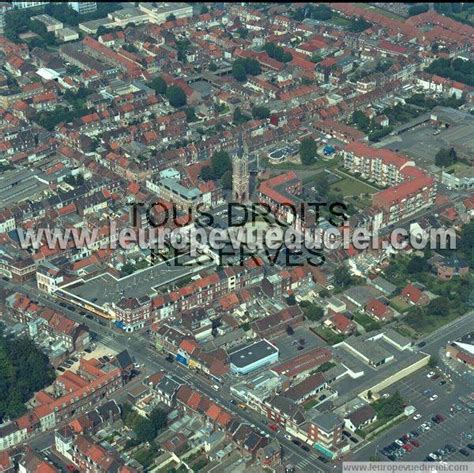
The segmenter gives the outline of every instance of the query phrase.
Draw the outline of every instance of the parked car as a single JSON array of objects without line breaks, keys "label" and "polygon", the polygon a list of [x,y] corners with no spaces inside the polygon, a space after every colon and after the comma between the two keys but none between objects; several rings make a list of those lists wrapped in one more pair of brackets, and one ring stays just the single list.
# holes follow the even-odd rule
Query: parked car
[{"label": "parked car", "polygon": [[413,421],[414,419],[415,421],[421,419],[422,415],[419,413],[418,413],[413,417]]},{"label": "parked car", "polygon": [[448,453],[452,453],[455,452],[455,448],[451,445],[450,444],[446,444],[444,448],[445,448],[445,449]]},{"label": "parked car", "polygon": [[435,394],[430,397],[430,401],[434,401],[439,397],[437,396],[439,395]]},{"label": "parked car", "polygon": [[432,378],[435,374],[435,373],[434,371],[430,371],[427,375],[428,378]]},{"label": "parked car", "polygon": [[471,443],[466,446],[471,450],[474,450],[474,444]]},{"label": "parked car", "polygon": [[411,439],[410,441],[411,445],[412,445],[417,448],[420,446],[420,442],[419,441],[415,439]]},{"label": "parked car", "polygon": [[463,456],[468,457],[470,455],[469,451],[464,448],[463,448],[459,450],[459,454],[460,452]]}]

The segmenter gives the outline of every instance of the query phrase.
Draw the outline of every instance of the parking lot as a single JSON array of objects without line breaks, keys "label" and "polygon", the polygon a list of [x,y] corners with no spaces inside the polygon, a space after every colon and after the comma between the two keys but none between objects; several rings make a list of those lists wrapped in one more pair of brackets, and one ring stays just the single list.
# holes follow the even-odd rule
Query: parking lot
[{"label": "parking lot", "polygon": [[[72,355],[59,366],[57,370],[58,371],[58,375],[62,373],[67,370],[69,371],[76,372],[79,367],[79,362],[80,358],[89,359],[93,358],[101,360],[101,357],[105,361],[110,360],[110,355],[115,356],[117,352],[106,346],[100,343],[98,343],[93,345],[93,349],[89,348],[84,351]],[[103,358],[105,355],[105,359]]]},{"label": "parking lot", "polygon": [[[381,394],[393,395],[397,390],[407,404],[415,406],[416,412],[410,418],[387,431],[351,456],[355,459],[361,460],[377,451],[380,458],[385,460],[394,458],[384,455],[383,451],[399,439],[399,443],[409,444],[409,446],[393,445],[392,452],[395,448],[404,455],[394,460],[405,461],[428,461],[428,455],[440,449],[444,451],[440,459],[454,461],[468,461],[474,458],[474,452],[466,446],[474,443],[469,437],[473,432],[474,416],[458,400],[459,396],[465,396],[469,391],[466,385],[455,381],[452,383],[437,370],[426,368],[395,384]],[[465,456],[458,451],[463,448],[469,455]],[[452,453],[446,450],[445,445],[452,447]],[[433,371],[435,376],[427,377]],[[408,434],[411,438],[402,438]],[[439,452],[436,456],[440,457]]]},{"label": "parking lot", "polygon": [[401,141],[396,141],[386,146],[396,151],[399,150],[415,160],[418,165],[426,168],[434,164],[434,157],[442,145],[441,141],[438,139],[439,135],[433,135],[436,131],[432,126],[426,125],[404,133],[399,137]]}]

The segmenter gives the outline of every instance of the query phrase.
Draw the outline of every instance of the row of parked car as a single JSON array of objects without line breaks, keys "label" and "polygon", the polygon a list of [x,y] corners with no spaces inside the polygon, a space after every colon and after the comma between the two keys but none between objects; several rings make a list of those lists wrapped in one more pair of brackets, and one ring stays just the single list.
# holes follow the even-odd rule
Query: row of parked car
[{"label": "row of parked car", "polygon": [[[451,455],[456,452],[456,448],[449,444],[446,444],[444,447],[430,453],[425,459],[425,461],[441,461],[445,459]],[[474,450],[474,444],[469,444],[464,448],[460,448],[459,451],[460,454],[466,457],[470,456],[469,450]]]},{"label": "row of parked car", "polygon": [[61,372],[65,372],[68,369],[72,367],[75,362],[79,361],[79,356],[81,356],[81,354],[77,354],[77,355],[72,356],[68,359],[63,362],[57,369]]},{"label": "row of parked car", "polygon": [[420,441],[416,438],[421,434],[415,430],[410,432],[409,432],[385,447],[381,451],[389,460],[393,461],[397,460],[401,458],[409,452],[416,448],[420,447]]},{"label": "row of parked car", "polygon": [[402,457],[416,448],[420,447],[420,441],[418,438],[423,432],[430,430],[433,424],[439,424],[445,420],[444,416],[440,414],[437,414],[431,418],[431,421],[427,421],[422,424],[416,429],[407,433],[398,439],[397,439],[391,444],[382,449],[382,453],[387,456],[390,460],[394,461]]}]

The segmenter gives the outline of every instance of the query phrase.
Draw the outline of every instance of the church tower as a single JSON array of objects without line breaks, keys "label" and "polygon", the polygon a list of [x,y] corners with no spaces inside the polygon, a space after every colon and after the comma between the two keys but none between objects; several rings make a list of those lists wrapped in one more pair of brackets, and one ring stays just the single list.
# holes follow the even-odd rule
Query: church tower
[{"label": "church tower", "polygon": [[237,152],[232,161],[232,166],[233,170],[232,177],[232,201],[242,203],[249,201],[250,197],[249,193],[250,179],[248,165],[248,156],[247,147],[244,142],[242,132],[239,135],[239,142]]}]

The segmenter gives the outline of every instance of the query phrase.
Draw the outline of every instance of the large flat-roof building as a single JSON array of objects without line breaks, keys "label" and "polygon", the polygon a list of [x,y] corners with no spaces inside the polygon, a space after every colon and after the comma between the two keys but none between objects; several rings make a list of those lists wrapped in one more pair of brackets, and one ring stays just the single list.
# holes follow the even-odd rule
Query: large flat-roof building
[{"label": "large flat-roof building", "polygon": [[41,173],[32,169],[23,169],[21,170],[12,170],[4,172],[0,177],[0,208],[4,208],[17,203],[27,200],[33,200],[38,196],[42,196],[49,188],[48,182]]},{"label": "large flat-roof building", "polygon": [[471,369],[474,369],[474,332],[470,332],[457,340],[449,343],[446,348],[446,353],[448,357],[457,361],[457,362],[462,363]]},{"label": "large flat-roof building", "polygon": [[341,345],[347,349],[370,366],[377,367],[394,360],[394,355],[383,347],[377,340],[369,338],[365,339],[361,337],[352,336],[343,341]]},{"label": "large flat-roof building", "polygon": [[278,361],[279,355],[279,349],[266,340],[263,339],[237,350],[230,354],[230,368],[233,373],[244,375],[263,367],[269,365]]},{"label": "large flat-roof building", "polygon": [[159,24],[166,22],[168,18],[172,15],[177,19],[189,17],[193,16],[193,8],[191,4],[180,2],[149,3],[143,2],[139,4],[138,8],[149,16],[151,22]]},{"label": "large flat-roof building", "polygon": [[97,2],[68,2],[68,5],[75,11],[81,15],[85,15],[86,14],[95,12],[97,9]]}]

